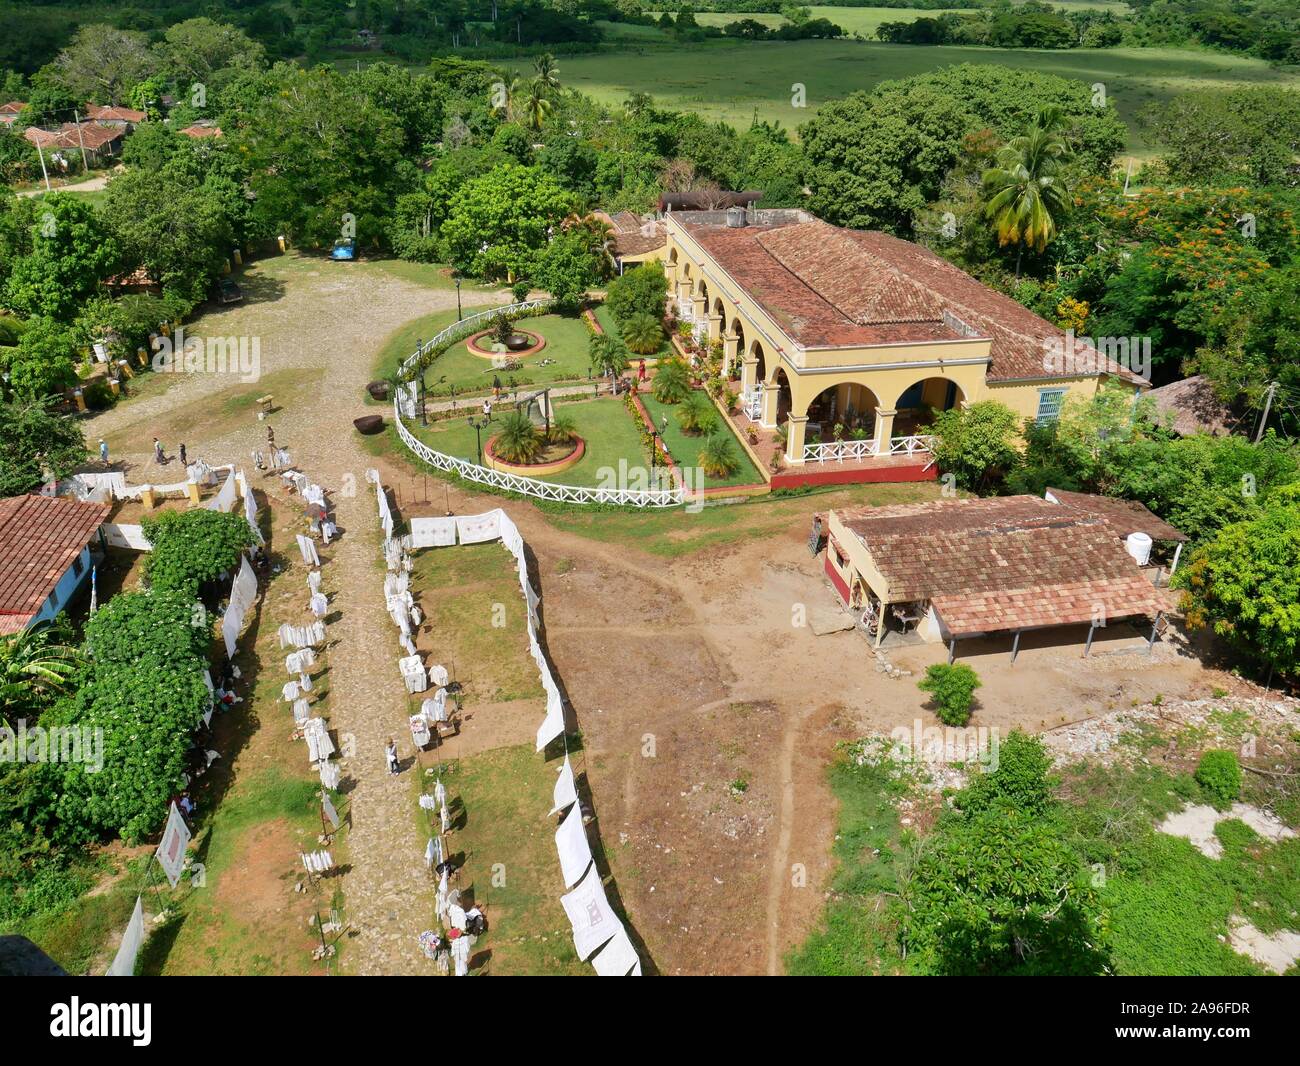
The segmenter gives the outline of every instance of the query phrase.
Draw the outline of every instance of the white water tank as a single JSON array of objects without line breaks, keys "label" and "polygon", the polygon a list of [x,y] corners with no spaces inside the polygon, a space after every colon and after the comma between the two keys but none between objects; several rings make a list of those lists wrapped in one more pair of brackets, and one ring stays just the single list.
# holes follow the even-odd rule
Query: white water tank
[{"label": "white water tank", "polygon": [[1152,546],[1152,539],[1148,534],[1141,532],[1133,532],[1126,539],[1126,550],[1140,566],[1146,566],[1149,562]]}]

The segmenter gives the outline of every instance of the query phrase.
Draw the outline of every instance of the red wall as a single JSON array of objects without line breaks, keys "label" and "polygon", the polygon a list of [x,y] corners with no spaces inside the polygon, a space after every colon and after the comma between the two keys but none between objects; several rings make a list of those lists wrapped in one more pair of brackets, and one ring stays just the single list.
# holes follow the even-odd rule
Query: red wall
[{"label": "red wall", "polygon": [[906,466],[882,466],[878,469],[832,469],[820,471],[788,469],[772,476],[771,487],[775,489],[814,485],[876,483],[918,482],[938,480],[938,465],[932,465],[926,471],[924,462]]},{"label": "red wall", "polygon": [[835,568],[831,560],[832,549],[828,546],[825,552],[825,560],[824,567],[827,575],[845,603],[849,603],[850,590],[847,584]]}]

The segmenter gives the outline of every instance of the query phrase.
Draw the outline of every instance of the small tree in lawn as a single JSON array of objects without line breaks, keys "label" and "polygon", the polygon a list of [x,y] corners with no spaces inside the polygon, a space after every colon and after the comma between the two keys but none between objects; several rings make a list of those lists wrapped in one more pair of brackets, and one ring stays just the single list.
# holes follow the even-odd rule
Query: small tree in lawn
[{"label": "small tree in lawn", "polygon": [[627,348],[619,338],[608,334],[591,334],[589,341],[589,360],[592,371],[599,376],[607,376],[612,380],[622,373],[628,366]]},{"label": "small tree in lawn", "polygon": [[623,322],[621,329],[623,339],[629,349],[636,354],[647,355],[657,352],[663,341],[663,331],[659,320],[648,314],[636,314]]},{"label": "small tree in lawn", "polygon": [[689,369],[683,360],[675,358],[660,362],[653,377],[651,387],[654,398],[661,403],[674,404],[681,402],[691,393]]},{"label": "small tree in lawn", "polygon": [[493,450],[497,456],[511,463],[525,464],[534,461],[542,449],[543,443],[536,427],[525,413],[517,410],[507,414],[501,423],[501,427],[493,441]]},{"label": "small tree in lawn", "polygon": [[691,391],[681,403],[677,415],[678,423],[686,433],[694,435],[709,435],[717,428],[717,418],[716,411],[706,396],[699,391]]},{"label": "small tree in lawn", "polygon": [[576,422],[572,415],[564,413],[552,413],[549,428],[549,442],[557,444],[563,444],[572,443],[577,436]]},{"label": "small tree in lawn", "polygon": [[964,664],[934,664],[927,668],[926,677],[918,682],[918,688],[930,693],[937,716],[944,724],[952,726],[964,726],[969,721],[975,690],[982,686],[973,668]]},{"label": "small tree in lawn", "polygon": [[710,435],[698,452],[698,459],[701,468],[707,476],[714,478],[725,478],[734,474],[739,467],[740,462],[734,446],[725,431],[718,431]]},{"label": "small tree in lawn", "polygon": [[514,335],[514,317],[504,312],[500,312],[491,319],[493,341],[505,347]]}]

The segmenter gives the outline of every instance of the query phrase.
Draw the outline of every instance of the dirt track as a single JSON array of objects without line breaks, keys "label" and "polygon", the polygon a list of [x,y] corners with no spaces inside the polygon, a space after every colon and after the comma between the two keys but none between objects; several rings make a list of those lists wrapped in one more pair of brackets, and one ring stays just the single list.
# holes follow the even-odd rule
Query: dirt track
[{"label": "dirt track", "polygon": [[[772,973],[820,914],[836,818],[824,771],[836,740],[932,720],[912,679],[891,680],[879,673],[863,639],[853,631],[818,637],[797,621],[799,604],[811,611],[831,604],[831,593],[805,545],[808,506],[790,506],[791,523],[780,533],[685,555],[674,561],[560,531],[532,506],[452,489],[447,497],[457,514],[505,506],[538,559],[547,643],[585,739],[582,761],[593,792],[600,834],[632,925],[661,973]],[[210,328],[223,334],[260,333],[265,373],[282,375],[285,412],[272,418],[278,440],[292,448],[297,464],[331,492],[345,534],[325,568],[333,599],[330,712],[334,728],[357,737],[350,872],[344,880],[349,915],[361,935],[347,953],[360,973],[426,972],[413,950],[417,911],[427,914],[425,878],[407,781],[383,773],[381,742],[389,734],[402,738],[404,699],[383,604],[373,503],[362,471],[379,464],[390,481],[414,481],[410,466],[376,462],[362,451],[350,425],[379,344],[401,323],[454,303],[454,295],[360,270],[340,280],[329,264],[286,260],[262,264],[265,300],[217,314]],[[1063,716],[1076,721],[1116,700],[1203,691],[1206,675],[1191,661],[1118,661],[1078,669],[1078,647],[1024,650],[1014,673],[998,649],[974,661],[985,682],[980,724],[1036,727]],[[131,480],[172,478],[147,465],[148,438],[157,431],[170,446],[184,432],[191,456],[244,463],[265,432],[249,410],[223,404],[234,384],[202,374],[98,416],[87,427],[87,438],[106,435],[115,453],[144,466]],[[918,672],[943,654],[932,647],[906,650],[897,662]],[[758,507],[737,510],[736,522],[752,521]]]}]

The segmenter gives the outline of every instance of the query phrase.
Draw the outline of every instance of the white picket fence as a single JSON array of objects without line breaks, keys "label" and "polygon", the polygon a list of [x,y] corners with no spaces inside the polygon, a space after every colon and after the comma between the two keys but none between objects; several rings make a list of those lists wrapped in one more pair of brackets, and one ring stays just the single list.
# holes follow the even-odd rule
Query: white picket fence
[{"label": "white picket fence", "polygon": [[535,498],[582,505],[595,504],[609,504],[642,508],[668,508],[686,503],[686,489],[680,485],[668,490],[641,490],[568,486],[495,470],[434,450],[416,438],[406,427],[395,402],[394,415],[399,437],[411,452],[427,464],[442,471],[453,472],[469,481]]},{"label": "white picket fence", "polygon": [[[804,462],[839,462],[860,460],[874,457],[880,454],[876,440],[839,441],[811,444],[805,444],[803,454]],[[931,451],[935,440],[934,436],[911,435],[890,438],[888,455],[910,455]]]},{"label": "white picket fence", "polygon": [[514,315],[530,314],[549,308],[553,301],[548,297],[488,309],[471,315],[445,328],[431,339],[422,343],[402,364],[403,370],[409,370],[417,360],[430,350],[448,345],[489,327],[496,316],[501,314]]}]

